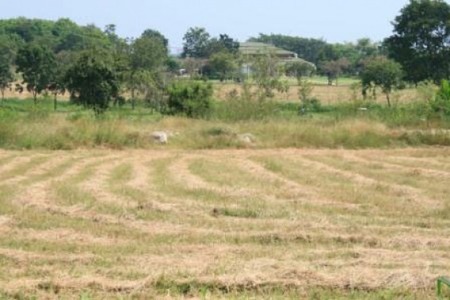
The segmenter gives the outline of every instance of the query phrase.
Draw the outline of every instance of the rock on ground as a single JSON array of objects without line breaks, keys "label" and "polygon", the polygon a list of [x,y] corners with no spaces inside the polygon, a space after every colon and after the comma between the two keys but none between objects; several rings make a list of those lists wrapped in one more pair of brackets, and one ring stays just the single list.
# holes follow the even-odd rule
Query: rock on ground
[{"label": "rock on ground", "polygon": [[154,131],[156,132],[152,132],[151,137],[155,143],[163,144],[167,144],[168,142],[168,134],[166,132],[162,131]]}]

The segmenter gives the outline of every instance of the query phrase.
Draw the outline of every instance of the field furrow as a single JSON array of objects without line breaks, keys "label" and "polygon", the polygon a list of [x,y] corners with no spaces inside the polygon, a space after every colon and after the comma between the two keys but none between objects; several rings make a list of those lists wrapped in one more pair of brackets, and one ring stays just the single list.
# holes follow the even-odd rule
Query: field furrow
[{"label": "field furrow", "polygon": [[348,291],[356,288],[366,290],[420,290],[424,298],[432,298],[435,277],[446,274],[450,268],[450,190],[447,184],[450,171],[443,167],[450,163],[447,149],[363,150],[355,151],[333,150],[231,150],[187,152],[179,151],[74,151],[49,153],[0,151],[0,289],[13,296],[25,291],[42,298],[79,297],[79,291],[87,290],[93,298],[159,296],[169,293],[187,294],[181,289],[187,289],[190,295],[200,295],[202,289],[217,290],[232,296],[233,291],[259,292],[265,290],[273,292],[281,287],[288,288],[291,298],[318,289]]}]

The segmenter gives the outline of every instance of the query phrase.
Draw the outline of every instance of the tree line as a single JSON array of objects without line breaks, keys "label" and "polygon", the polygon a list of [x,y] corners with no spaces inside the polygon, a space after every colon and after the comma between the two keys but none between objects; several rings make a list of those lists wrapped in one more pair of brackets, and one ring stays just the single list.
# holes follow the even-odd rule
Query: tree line
[{"label": "tree line", "polygon": [[133,104],[138,92],[147,97],[161,85],[165,74],[179,68],[168,53],[168,41],[160,32],[150,29],[145,30],[138,38],[121,38],[116,34],[114,25],[109,25],[102,30],[93,25],[80,26],[68,19],[61,19],[56,22],[36,19],[17,18],[8,20],[0,20],[0,88],[3,96],[6,89],[15,89],[20,92],[26,90],[32,94],[35,103],[42,92],[53,94],[56,108],[58,95],[68,92],[73,102],[92,108],[98,113],[104,111],[111,102],[118,104],[124,101],[123,94],[129,90]]},{"label": "tree line", "polygon": [[[58,95],[69,93],[72,102],[92,108],[99,114],[111,104],[120,105],[128,98],[133,108],[137,99],[143,100],[154,108],[170,112],[173,108],[167,106],[171,91],[177,95],[171,97],[179,99],[180,95],[192,93],[190,88],[173,80],[182,69],[192,76],[209,79],[233,79],[242,81],[241,67],[245,61],[239,53],[239,42],[225,33],[213,38],[204,28],[195,27],[189,28],[183,39],[183,51],[179,57],[170,56],[168,45],[168,39],[157,30],[147,29],[137,38],[122,38],[117,35],[115,25],[108,25],[103,30],[93,25],[81,26],[66,18],[54,21],[21,18],[0,20],[0,89],[3,98],[6,89],[27,90],[32,94],[34,101],[38,102],[38,96],[44,92],[53,95],[56,110]],[[271,53],[254,59],[251,63],[255,71],[253,79],[268,96],[272,89],[284,89],[277,79],[281,73],[297,77],[301,84],[301,78],[315,72],[327,76],[330,84],[342,75],[361,77],[363,94],[367,95],[379,86],[390,104],[389,93],[406,82],[416,84],[427,79],[437,83],[450,77],[450,7],[444,0],[410,0],[393,22],[393,35],[380,42],[374,42],[365,38],[353,43],[328,43],[324,40],[272,34],[261,34],[249,41],[266,43],[297,53],[299,57],[315,64],[318,68],[313,70],[307,65],[298,62],[284,65],[282,71],[278,70],[278,63]],[[210,90],[207,86],[200,87],[197,83],[197,90],[204,92]]]}]

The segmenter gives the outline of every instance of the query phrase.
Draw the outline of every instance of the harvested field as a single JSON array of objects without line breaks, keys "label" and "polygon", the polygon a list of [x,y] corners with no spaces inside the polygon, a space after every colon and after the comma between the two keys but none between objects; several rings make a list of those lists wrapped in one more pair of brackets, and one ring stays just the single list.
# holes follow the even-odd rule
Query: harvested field
[{"label": "harvested field", "polygon": [[6,298],[32,295],[41,298],[65,298],[156,297],[237,297],[297,298],[309,296],[337,298],[354,295],[354,299],[367,298],[390,291],[387,295],[433,299],[435,278],[450,272],[450,149],[444,148],[386,150],[233,150],[183,151],[143,150],[123,151],[93,150],[38,152],[0,151],[0,290]]},{"label": "harvested field", "polygon": [[[353,88],[348,85],[331,86],[325,85],[314,85],[312,90],[311,97],[318,99],[322,104],[335,104],[349,102],[349,101],[362,98],[361,91],[359,88]],[[414,101],[423,100],[417,90],[412,88],[402,90],[393,92],[392,98],[395,103],[408,103]],[[223,100],[227,99],[227,95],[234,90],[241,92],[241,85],[227,83],[225,84],[215,84],[214,87],[215,98],[218,99]],[[281,101],[299,101],[298,90],[298,86],[290,86],[288,93],[280,93],[276,92],[274,99]],[[386,97],[379,91],[376,96],[375,102],[379,103],[386,104]]]}]

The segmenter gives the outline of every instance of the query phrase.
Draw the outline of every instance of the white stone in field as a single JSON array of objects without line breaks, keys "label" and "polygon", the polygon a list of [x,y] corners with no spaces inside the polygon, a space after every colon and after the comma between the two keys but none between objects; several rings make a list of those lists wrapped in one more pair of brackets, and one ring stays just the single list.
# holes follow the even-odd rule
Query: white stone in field
[{"label": "white stone in field", "polygon": [[257,141],[254,135],[250,133],[245,133],[243,134],[239,134],[238,136],[238,140],[243,143],[248,144],[252,144]]},{"label": "white stone in field", "polygon": [[163,144],[167,144],[168,142],[168,134],[166,132],[160,131],[154,131],[156,132],[152,132],[151,136],[154,142],[156,143]]}]

